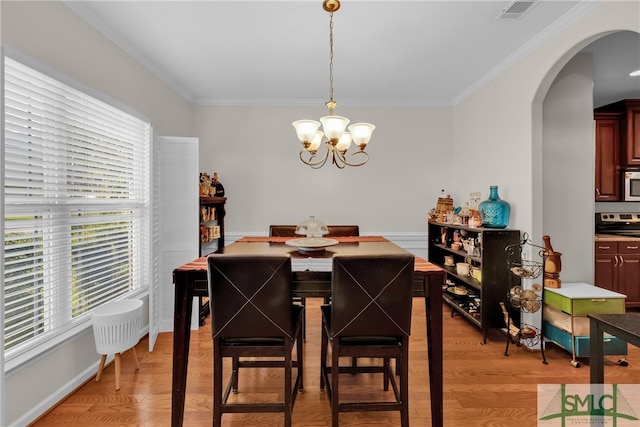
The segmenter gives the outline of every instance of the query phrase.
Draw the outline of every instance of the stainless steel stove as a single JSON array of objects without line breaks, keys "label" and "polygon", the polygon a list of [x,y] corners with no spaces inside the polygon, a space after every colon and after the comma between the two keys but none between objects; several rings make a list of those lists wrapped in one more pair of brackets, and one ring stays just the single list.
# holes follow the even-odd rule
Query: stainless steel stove
[{"label": "stainless steel stove", "polygon": [[616,213],[609,212],[605,213],[596,213],[595,224],[595,230],[597,234],[611,234],[636,237],[640,237],[640,213]]}]

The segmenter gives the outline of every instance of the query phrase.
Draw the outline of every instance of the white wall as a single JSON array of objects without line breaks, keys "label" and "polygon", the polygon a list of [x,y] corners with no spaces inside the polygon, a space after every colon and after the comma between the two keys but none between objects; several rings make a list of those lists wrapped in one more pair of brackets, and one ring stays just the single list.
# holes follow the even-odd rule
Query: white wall
[{"label": "white wall", "polygon": [[583,53],[577,55],[563,68],[554,81],[545,98],[543,105],[543,232],[550,236],[554,250],[562,253],[562,269],[560,277],[563,282],[574,282],[593,283],[593,246],[594,216],[593,187],[595,180],[595,158],[593,124],[593,78],[592,55]]},{"label": "white wall", "polygon": [[96,91],[149,118],[157,135],[170,135],[191,136],[191,106],[188,102],[118,47],[94,29],[61,2],[57,1],[2,1],[0,39],[3,44],[19,51],[70,77]]},{"label": "white wall", "polygon": [[329,163],[317,171],[303,164],[298,158],[301,147],[291,123],[302,118],[316,119],[327,113],[325,107],[195,107],[194,131],[200,138],[200,171],[218,172],[227,196],[226,232],[267,233],[269,223],[297,224],[312,214],[328,223],[358,223],[363,234],[386,232],[426,232],[427,211],[435,206],[441,187],[452,188],[452,123],[451,108],[356,108],[340,107],[339,113],[356,121],[370,121],[377,126],[367,150],[370,156],[369,162],[361,167],[339,170]]},{"label": "white wall", "polygon": [[[11,51],[15,50],[86,86],[91,94],[97,94],[141,115],[147,116],[158,134],[187,136],[191,134],[191,105],[176,93],[112,43],[90,27],[62,3],[53,1],[35,2],[3,1],[0,26],[0,39]],[[95,373],[99,359],[90,327],[82,333],[27,364],[12,370],[5,378],[3,418],[4,425],[24,425],[38,416]]]}]

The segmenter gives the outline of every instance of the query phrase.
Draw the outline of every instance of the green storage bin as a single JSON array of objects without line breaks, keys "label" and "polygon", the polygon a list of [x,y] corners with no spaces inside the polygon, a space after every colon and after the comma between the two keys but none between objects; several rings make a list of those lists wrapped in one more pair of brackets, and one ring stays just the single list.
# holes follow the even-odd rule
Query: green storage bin
[{"label": "green storage bin", "polygon": [[616,314],[625,312],[625,295],[610,291],[590,285],[574,284],[568,284],[566,288],[553,289],[545,288],[543,298],[543,302],[573,316],[585,316],[589,314]]}]

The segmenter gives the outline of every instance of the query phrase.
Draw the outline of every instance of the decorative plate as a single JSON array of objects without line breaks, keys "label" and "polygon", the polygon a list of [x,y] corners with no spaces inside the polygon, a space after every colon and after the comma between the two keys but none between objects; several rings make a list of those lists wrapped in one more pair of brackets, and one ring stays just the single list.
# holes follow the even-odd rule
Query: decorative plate
[{"label": "decorative plate", "polygon": [[306,238],[299,238],[287,240],[285,244],[289,246],[296,247],[299,251],[303,252],[312,251],[321,251],[330,246],[336,245],[339,243],[336,239],[313,237],[308,237]]},{"label": "decorative plate", "polygon": [[452,287],[447,288],[447,291],[455,295],[462,296],[464,296],[468,294],[468,290],[466,289],[462,290],[464,291],[459,290],[452,286]]}]

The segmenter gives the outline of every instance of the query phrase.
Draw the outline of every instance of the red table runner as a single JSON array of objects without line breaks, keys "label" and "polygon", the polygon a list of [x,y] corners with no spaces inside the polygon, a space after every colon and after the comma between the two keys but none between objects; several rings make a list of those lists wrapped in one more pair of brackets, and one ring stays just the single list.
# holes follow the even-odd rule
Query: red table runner
[{"label": "red table runner", "polygon": [[[207,257],[203,256],[188,263],[178,267],[174,270],[187,271],[207,271]],[[443,271],[441,268],[422,258],[416,256],[415,261],[414,270],[417,271],[427,272],[434,271]],[[255,241],[253,240],[240,240],[245,241]],[[252,238],[242,238],[245,239],[254,239]],[[269,238],[274,240],[274,237]],[[275,239],[281,239],[276,237]]]},{"label": "red table runner", "polygon": [[[385,242],[389,240],[381,236],[339,236],[337,237],[328,237],[343,243],[372,242]],[[260,242],[279,243],[283,243],[294,238],[290,237],[270,236],[247,236],[239,239],[238,242]]]}]

